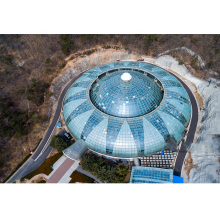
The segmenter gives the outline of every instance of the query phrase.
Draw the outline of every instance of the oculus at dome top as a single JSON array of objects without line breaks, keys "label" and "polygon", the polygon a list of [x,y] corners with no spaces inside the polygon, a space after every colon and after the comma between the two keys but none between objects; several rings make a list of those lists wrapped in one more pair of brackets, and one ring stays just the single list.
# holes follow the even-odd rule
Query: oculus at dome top
[{"label": "oculus at dome top", "polygon": [[189,97],[186,91],[178,80],[166,71],[160,68],[150,64],[139,62],[121,61],[123,62],[110,63],[96,67],[87,71],[77,80],[73,84],[67,93],[63,105],[64,119],[70,131],[75,138],[84,140],[88,147],[93,151],[111,157],[130,158],[144,156],[161,150],[167,147],[168,142],[172,137],[177,144],[182,138],[182,134],[188,125],[191,115],[191,105]]}]

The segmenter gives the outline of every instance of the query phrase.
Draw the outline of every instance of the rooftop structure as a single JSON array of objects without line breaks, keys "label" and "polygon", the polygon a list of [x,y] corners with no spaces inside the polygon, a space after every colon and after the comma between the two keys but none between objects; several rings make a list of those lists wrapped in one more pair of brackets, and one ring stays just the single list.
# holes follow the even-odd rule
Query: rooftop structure
[{"label": "rooftop structure", "polygon": [[123,73],[121,76],[122,81],[127,82],[129,82],[131,80],[132,76],[128,73]]},{"label": "rooftop structure", "polygon": [[[189,97],[186,91],[178,80],[166,71],[153,65],[140,62],[123,61],[107,64],[88,70],[77,80],[74,83],[67,93],[63,105],[63,110],[65,122],[73,136],[78,139],[83,139],[89,148],[97,153],[112,157],[129,158],[144,156],[164,149],[172,136],[178,144],[182,137],[182,135],[189,122],[191,115],[191,105]],[[121,77],[125,74],[126,77]]]},{"label": "rooftop structure", "polygon": [[132,167],[131,175],[130,179],[130,183],[173,183],[173,170],[157,168],[143,167],[142,167],[138,166],[140,167]]},{"label": "rooftop structure", "polygon": [[78,140],[73,144],[69,147],[63,150],[63,154],[69,158],[71,159],[80,161],[84,155],[88,150],[88,148],[85,142],[81,139]]},{"label": "rooftop structure", "polygon": [[140,72],[132,70],[126,70],[127,72],[123,70],[118,70],[111,74],[102,75],[99,80],[92,85],[90,95],[91,100],[95,107],[106,114],[111,115],[117,117],[124,117],[128,118],[141,116],[150,112],[157,108],[163,98],[163,94],[159,86],[155,83],[153,79],[146,75],[140,73]]}]

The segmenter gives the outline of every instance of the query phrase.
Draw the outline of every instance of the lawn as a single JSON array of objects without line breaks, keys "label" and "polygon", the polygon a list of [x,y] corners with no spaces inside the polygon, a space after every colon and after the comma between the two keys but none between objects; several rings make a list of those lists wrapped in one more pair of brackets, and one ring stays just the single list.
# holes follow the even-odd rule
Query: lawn
[{"label": "lawn", "polygon": [[41,173],[48,175],[54,170],[50,167],[50,166],[54,164],[63,154],[62,153],[58,153],[56,154],[51,157],[46,159],[43,164],[31,173],[27,175],[24,177],[22,178],[26,179],[30,179],[34,176]]},{"label": "lawn", "polygon": [[77,182],[84,183],[94,183],[93,179],[90,178],[76,171],[74,171],[71,175],[70,177],[72,178],[70,182],[68,183],[73,183]]}]

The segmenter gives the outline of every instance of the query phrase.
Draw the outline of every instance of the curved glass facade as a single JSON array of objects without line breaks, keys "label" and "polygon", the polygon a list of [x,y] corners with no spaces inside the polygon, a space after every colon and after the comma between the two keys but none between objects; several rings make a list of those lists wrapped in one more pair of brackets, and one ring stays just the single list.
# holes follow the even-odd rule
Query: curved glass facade
[{"label": "curved glass facade", "polygon": [[[114,71],[109,74],[105,75],[98,80],[92,87],[90,94],[91,100],[96,107],[103,112],[110,115],[118,117],[135,117],[143,115],[148,113],[155,109],[158,106],[162,99],[163,95],[160,88],[154,80],[146,75],[134,70],[119,70]],[[129,82],[125,82],[120,78],[125,71],[130,74],[132,78]]]},{"label": "curved glass facade", "polygon": [[[153,153],[165,148],[170,137],[173,137],[178,143],[182,138],[182,133],[188,125],[191,114],[191,105],[190,100],[186,91],[178,80],[166,71],[160,68],[150,64],[139,62],[124,61],[124,62],[109,63],[89,70],[82,75],[72,86],[66,95],[63,106],[64,117],[67,125],[72,134],[78,139],[83,139],[86,143],[88,147],[97,152],[111,156],[124,158],[141,156]],[[122,73],[129,72],[132,76],[130,83],[132,82],[130,89],[123,88],[121,92],[113,88],[120,88],[121,79],[116,80]],[[118,111],[125,101],[126,108],[124,115],[122,111]],[[132,102],[132,98],[137,95],[138,99]],[[139,85],[131,80],[139,81]],[[164,95],[160,90],[164,88]],[[155,106],[150,106],[150,103],[155,104]],[[117,103],[118,108],[113,107]],[[134,92],[130,92],[132,87]],[[146,97],[141,101],[141,97]],[[126,102],[128,96],[129,102]],[[125,97],[122,96],[124,91]],[[132,105],[128,106],[131,101]]]}]

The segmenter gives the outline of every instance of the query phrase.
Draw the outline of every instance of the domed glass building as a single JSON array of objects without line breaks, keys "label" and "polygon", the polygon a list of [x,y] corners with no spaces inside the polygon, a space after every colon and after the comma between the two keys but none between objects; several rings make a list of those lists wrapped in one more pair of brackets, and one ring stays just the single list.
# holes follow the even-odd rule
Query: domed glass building
[{"label": "domed glass building", "polygon": [[138,62],[122,61],[124,62],[109,63],[86,71],[72,86],[67,93],[63,105],[64,119],[70,131],[75,138],[84,140],[89,148],[97,153],[112,157],[128,158],[139,157],[159,151],[167,147],[167,143],[171,137],[178,143],[182,138],[182,134],[188,125],[191,115],[191,104],[187,93],[179,81],[173,76],[166,71],[156,66],[142,62]]}]

